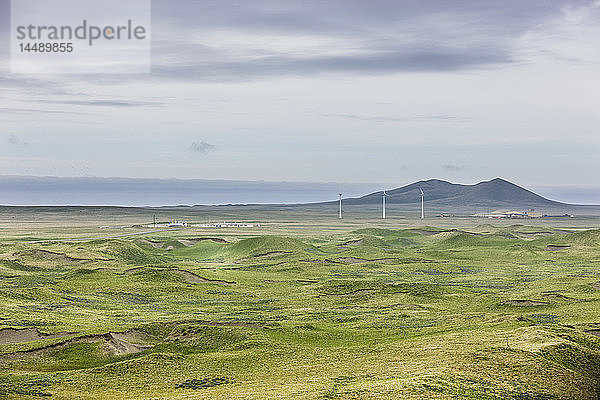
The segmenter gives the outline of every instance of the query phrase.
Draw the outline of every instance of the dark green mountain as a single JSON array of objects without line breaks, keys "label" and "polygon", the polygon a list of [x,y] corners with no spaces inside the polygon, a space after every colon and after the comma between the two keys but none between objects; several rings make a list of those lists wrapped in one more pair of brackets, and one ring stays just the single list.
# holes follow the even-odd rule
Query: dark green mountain
[{"label": "dark green mountain", "polygon": [[[401,204],[420,203],[420,189],[424,191],[425,199],[428,203],[455,205],[460,206],[481,206],[485,207],[514,205],[515,206],[561,206],[562,203],[549,200],[517,185],[500,178],[471,185],[455,184],[435,179],[417,182],[403,187],[387,191],[388,196],[387,200],[388,204]],[[381,203],[382,192],[377,192],[358,198],[345,200],[347,204],[360,204]]]}]

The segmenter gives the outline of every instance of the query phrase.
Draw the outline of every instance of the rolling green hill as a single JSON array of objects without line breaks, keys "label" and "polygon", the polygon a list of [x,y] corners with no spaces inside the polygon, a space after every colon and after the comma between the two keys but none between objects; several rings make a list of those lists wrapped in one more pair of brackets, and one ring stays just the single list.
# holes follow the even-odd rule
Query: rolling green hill
[{"label": "rolling green hill", "polygon": [[415,226],[405,229],[374,227],[331,233],[312,231],[293,236],[269,230],[256,234],[192,230],[156,232],[134,237],[73,242],[0,243],[0,399],[56,399],[139,400],[151,398],[238,399],[431,399],[594,400],[600,393],[600,231],[506,224],[495,220],[495,224],[450,228]]}]

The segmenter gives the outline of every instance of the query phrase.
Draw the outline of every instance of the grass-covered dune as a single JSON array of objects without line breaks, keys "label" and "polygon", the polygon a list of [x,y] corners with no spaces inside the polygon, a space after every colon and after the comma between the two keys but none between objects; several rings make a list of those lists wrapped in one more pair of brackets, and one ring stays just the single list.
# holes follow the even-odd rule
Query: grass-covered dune
[{"label": "grass-covered dune", "polygon": [[111,399],[504,399],[599,399],[600,391],[600,230],[569,230],[544,227],[483,225],[464,230],[429,227],[398,229],[369,228],[333,233],[310,232],[292,235],[212,234],[190,230],[75,242],[2,241],[0,245],[0,398]]}]

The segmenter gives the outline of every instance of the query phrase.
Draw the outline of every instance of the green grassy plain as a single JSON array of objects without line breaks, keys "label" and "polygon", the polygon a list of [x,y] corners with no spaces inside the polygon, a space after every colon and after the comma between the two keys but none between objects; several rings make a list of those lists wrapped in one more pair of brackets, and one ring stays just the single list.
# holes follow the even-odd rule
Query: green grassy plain
[{"label": "green grassy plain", "polygon": [[[287,215],[275,211],[240,215],[218,214],[212,218],[261,221],[260,229],[183,229],[120,238],[62,242],[58,239],[104,236],[149,230],[140,226],[98,229],[102,226],[148,222],[148,214],[110,215],[85,210],[80,213],[47,212],[23,215],[3,210],[0,215],[0,398],[115,399],[600,399],[600,246],[600,232],[597,220],[526,221],[529,225],[474,219],[429,219],[425,224],[409,218],[375,219],[375,215],[351,216],[342,221],[318,215]],[[175,211],[163,211],[159,218],[176,218]]]}]

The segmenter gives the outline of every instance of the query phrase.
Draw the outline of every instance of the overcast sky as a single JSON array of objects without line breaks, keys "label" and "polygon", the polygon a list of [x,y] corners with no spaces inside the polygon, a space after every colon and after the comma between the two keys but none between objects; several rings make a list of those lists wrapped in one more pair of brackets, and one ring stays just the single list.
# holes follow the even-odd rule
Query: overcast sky
[{"label": "overcast sky", "polygon": [[422,179],[439,178],[467,184],[499,176],[529,187],[599,188],[600,157],[600,1],[516,0],[369,0],[274,0],[152,1],[152,74],[123,76],[17,75],[8,73],[8,0],[0,0],[1,71],[0,76],[0,175],[31,175],[252,180],[324,182],[380,182],[391,187]]}]

